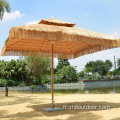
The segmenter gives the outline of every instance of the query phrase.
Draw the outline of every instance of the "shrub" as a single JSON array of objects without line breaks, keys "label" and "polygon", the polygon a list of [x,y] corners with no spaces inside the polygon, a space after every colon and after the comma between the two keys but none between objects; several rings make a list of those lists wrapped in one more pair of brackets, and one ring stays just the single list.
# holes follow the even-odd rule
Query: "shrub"
[{"label": "shrub", "polygon": [[113,78],[118,79],[120,78],[120,76],[118,75],[117,75]]},{"label": "shrub", "polygon": [[85,77],[85,80],[92,80],[94,78],[92,76],[89,76]]},{"label": "shrub", "polygon": [[6,85],[9,86],[16,86],[17,83],[15,81],[11,80],[7,80],[7,81]]},{"label": "shrub", "polygon": [[96,80],[101,80],[102,78],[100,75],[96,77]]},{"label": "shrub", "polygon": [[0,79],[0,87],[5,87],[7,83],[7,80],[5,79]]},{"label": "shrub", "polygon": [[23,87],[27,85],[23,82],[19,83],[18,82],[18,86],[19,86]]},{"label": "shrub", "polygon": [[51,75],[45,74],[47,75],[42,76],[42,85],[49,83],[50,85],[51,81]]},{"label": "shrub", "polygon": [[29,81],[31,81],[31,85],[41,85],[41,79],[34,77],[36,76],[31,75],[29,78]]},{"label": "shrub", "polygon": [[111,76],[107,76],[106,79],[109,80],[111,79]]},{"label": "shrub", "polygon": [[11,86],[16,86],[17,84],[18,83],[12,80],[2,79],[0,79],[0,87]]},{"label": "shrub", "polygon": [[74,67],[70,66],[65,66],[57,72],[56,75],[55,83],[64,83],[77,82],[78,80],[77,73]]},{"label": "shrub", "polygon": [[31,89],[34,89],[38,87],[35,85],[31,85]]}]

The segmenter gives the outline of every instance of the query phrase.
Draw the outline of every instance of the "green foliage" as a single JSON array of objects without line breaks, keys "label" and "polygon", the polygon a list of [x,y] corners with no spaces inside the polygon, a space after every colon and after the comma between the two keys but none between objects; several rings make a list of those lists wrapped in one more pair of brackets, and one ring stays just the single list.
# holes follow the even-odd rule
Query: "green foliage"
[{"label": "green foliage", "polygon": [[89,73],[90,72],[94,72],[94,63],[96,62],[93,61],[88,62],[85,66],[85,71]]},{"label": "green foliage", "polygon": [[109,76],[113,75],[113,71],[109,71],[107,74],[107,76]]},{"label": "green foliage", "polygon": [[86,76],[85,79],[86,80],[94,80],[94,77],[90,76]]},{"label": "green foliage", "polygon": [[84,73],[86,72],[82,71],[78,73],[78,77],[84,77],[85,76]]},{"label": "green foliage", "polygon": [[[39,85],[42,84],[41,77],[42,79],[42,76],[48,73],[50,73],[50,59],[48,58],[32,57],[26,57],[26,59],[21,60],[1,61],[0,62],[0,78],[6,79],[8,80],[12,80],[18,83],[16,84],[20,84],[25,83],[28,85],[31,84],[35,85]],[[15,85],[15,83],[12,83],[12,81],[9,81],[8,85]]]},{"label": "green foliage", "polygon": [[31,85],[41,85],[42,83],[41,84],[41,79],[37,78],[36,77],[31,75],[29,78],[31,82]]},{"label": "green foliage", "polygon": [[102,76],[98,75],[99,76],[95,76],[91,75],[93,76],[87,75],[84,77],[84,80],[102,80],[103,79]]},{"label": "green foliage", "polygon": [[75,68],[71,66],[64,66],[63,68],[59,70],[56,74],[56,77],[55,82],[58,83],[64,83],[77,82],[78,81],[77,76],[77,74]]},{"label": "green foliage", "polygon": [[68,60],[69,59],[60,59],[59,57],[58,61],[58,65],[57,65],[55,70],[56,72],[63,68],[65,66],[71,65],[70,64]]},{"label": "green foliage", "polygon": [[85,70],[86,72],[90,72],[94,74],[95,73],[97,73],[102,76],[107,75],[107,74],[112,67],[112,65],[111,61],[107,60],[104,62],[100,60],[96,60],[98,61],[91,61],[85,65]]},{"label": "green foliage", "polygon": [[31,75],[32,75],[33,78],[29,78],[32,80],[32,84],[42,84],[42,80],[41,82],[42,76],[44,76],[46,74],[50,73],[50,58],[40,57],[33,56],[29,56],[25,58],[25,60],[26,62]]},{"label": "green foliage", "polygon": [[26,61],[19,60],[15,61],[16,60],[12,60],[8,62],[6,61],[0,61],[0,78],[9,79],[11,79],[17,82],[22,82],[27,79],[29,72],[26,66],[28,65],[24,62]]},{"label": "green foliage", "polygon": [[12,80],[0,79],[0,87],[11,86],[16,86],[18,83]]},{"label": "green foliage", "polygon": [[35,85],[31,85],[31,89],[34,89],[38,87]]},{"label": "green foliage", "polygon": [[112,71],[112,72],[114,76],[119,75],[120,75],[120,69],[119,68],[117,69]]},{"label": "green foliage", "polygon": [[113,78],[118,79],[120,79],[120,76],[118,75],[117,75]]},{"label": "green foliage", "polygon": [[12,80],[7,80],[7,84],[5,85],[10,86],[16,86],[16,82]]},{"label": "green foliage", "polygon": [[110,60],[106,60],[105,63],[107,71],[109,71],[110,70],[112,66],[112,62]]},{"label": "green foliage", "polygon": [[0,79],[0,87],[5,87],[7,83],[7,80],[3,79]]},{"label": "green foliage", "polygon": [[[50,85],[51,81],[51,75],[45,74],[47,75],[42,76],[42,84],[46,84],[49,83]],[[54,76],[55,76],[55,75],[54,74]]]},{"label": "green foliage", "polygon": [[10,7],[9,3],[5,0],[0,0],[0,17],[1,21],[3,17],[5,11],[10,12]]},{"label": "green foliage", "polygon": [[19,82],[17,86],[20,86],[23,87],[27,85],[23,82],[20,82],[20,84]]},{"label": "green foliage", "polygon": [[120,58],[118,58],[117,61],[117,66],[119,70],[120,68]]},{"label": "green foliage", "polygon": [[106,79],[109,80],[111,79],[111,76],[107,76]]},{"label": "green foliage", "polygon": [[96,80],[101,80],[102,79],[102,75],[101,77],[100,75],[96,77]]}]

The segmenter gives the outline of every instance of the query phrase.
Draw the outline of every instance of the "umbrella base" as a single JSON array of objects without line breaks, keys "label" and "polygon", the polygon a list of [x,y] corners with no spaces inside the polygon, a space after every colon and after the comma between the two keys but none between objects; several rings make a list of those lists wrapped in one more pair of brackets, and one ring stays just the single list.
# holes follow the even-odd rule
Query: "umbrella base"
[{"label": "umbrella base", "polygon": [[63,108],[53,107],[54,108],[50,107],[52,108],[43,108],[43,110],[47,112],[60,111],[65,110]]}]

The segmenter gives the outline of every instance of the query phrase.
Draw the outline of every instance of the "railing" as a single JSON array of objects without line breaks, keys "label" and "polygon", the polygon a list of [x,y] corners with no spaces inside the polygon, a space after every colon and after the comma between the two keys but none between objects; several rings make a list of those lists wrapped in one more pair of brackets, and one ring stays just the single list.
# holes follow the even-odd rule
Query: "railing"
[{"label": "railing", "polygon": [[[78,83],[68,83],[54,84],[54,90],[57,91],[65,91],[65,90],[69,92],[70,91],[74,91],[84,93],[89,93],[91,91],[95,92],[96,90],[96,93],[102,93],[100,92],[107,93],[118,93],[116,92],[120,93],[120,80],[111,80],[109,81],[86,81]],[[9,89],[9,91],[13,91],[28,92],[46,92],[51,90],[51,84],[47,84],[43,86],[38,86],[34,88],[30,87],[31,86],[20,87],[18,86],[8,87]],[[0,87],[0,91],[4,92],[5,91],[5,87]]]}]

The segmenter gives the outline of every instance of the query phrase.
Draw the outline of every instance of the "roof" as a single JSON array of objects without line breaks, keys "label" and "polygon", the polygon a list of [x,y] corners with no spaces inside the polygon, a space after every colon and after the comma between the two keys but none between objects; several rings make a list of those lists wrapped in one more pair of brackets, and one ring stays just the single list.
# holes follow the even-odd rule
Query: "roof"
[{"label": "roof", "polygon": [[60,26],[73,27],[76,25],[73,23],[61,21],[53,18],[50,19],[45,19],[41,20],[38,24],[42,24],[53,25]]}]

